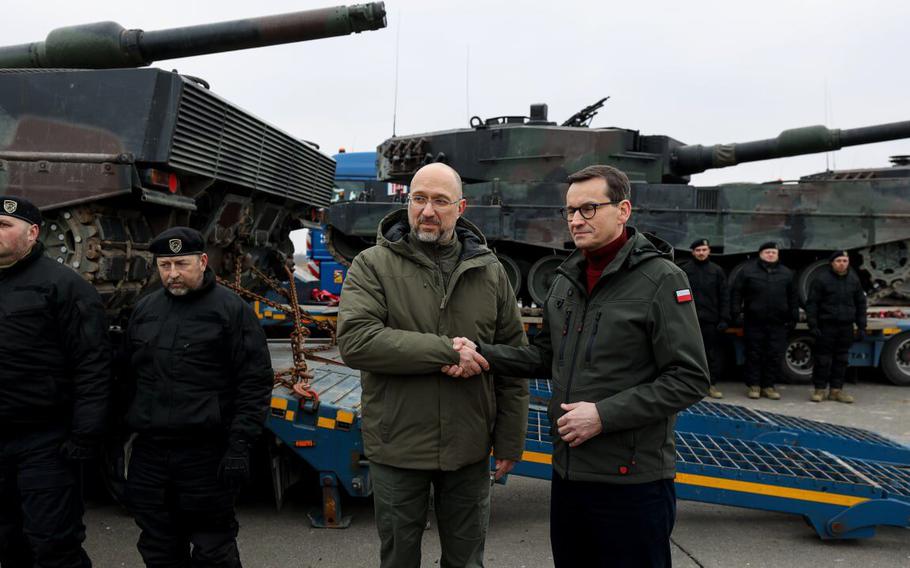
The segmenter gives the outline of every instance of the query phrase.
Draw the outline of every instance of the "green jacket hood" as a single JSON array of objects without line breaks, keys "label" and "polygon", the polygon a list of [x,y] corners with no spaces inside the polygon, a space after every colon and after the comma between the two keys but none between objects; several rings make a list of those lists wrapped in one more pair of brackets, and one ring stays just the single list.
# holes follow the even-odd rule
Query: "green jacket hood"
[{"label": "green jacket hood", "polygon": [[[401,209],[392,212],[385,216],[380,223],[377,232],[377,245],[387,247],[401,255],[418,261],[422,256],[418,255],[409,237],[411,231],[407,215],[407,209]],[[493,252],[487,246],[485,237],[478,227],[462,216],[456,221],[455,234],[463,246],[461,259],[465,260]]]}]

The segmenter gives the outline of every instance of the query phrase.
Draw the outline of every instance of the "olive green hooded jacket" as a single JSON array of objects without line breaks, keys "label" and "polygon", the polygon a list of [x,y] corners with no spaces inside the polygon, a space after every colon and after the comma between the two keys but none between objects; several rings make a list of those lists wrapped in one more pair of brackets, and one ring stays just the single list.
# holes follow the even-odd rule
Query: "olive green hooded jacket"
[{"label": "olive green hooded jacket", "polygon": [[521,457],[527,425],[529,394],[526,380],[487,373],[468,378],[451,378],[441,372],[443,366],[458,363],[459,358],[452,346],[452,338],[461,336],[514,346],[527,344],[516,300],[504,270],[477,227],[460,217],[455,230],[463,250],[446,288],[439,267],[412,243],[405,209],[390,213],[380,224],[376,245],[358,254],[348,271],[342,290],[338,321],[338,342],[345,364],[362,372],[362,432],[367,459],[399,468],[455,470],[489,457],[492,446],[495,458],[517,460]]},{"label": "olive green hooded jacket", "polygon": [[[674,425],[676,413],[701,399],[708,391],[707,365],[696,312],[685,273],[672,263],[672,248],[664,241],[628,228],[629,238],[614,260],[605,268],[591,294],[587,293],[584,256],[577,250],[559,267],[545,304],[542,330],[535,336],[533,345],[519,348],[481,343],[480,350],[495,372],[535,377],[552,377],[552,396],[548,411],[554,440],[553,467],[563,479],[615,483],[642,483],[675,477]],[[558,437],[555,424],[564,413],[559,404],[584,401],[596,403],[604,431],[573,449]]]}]

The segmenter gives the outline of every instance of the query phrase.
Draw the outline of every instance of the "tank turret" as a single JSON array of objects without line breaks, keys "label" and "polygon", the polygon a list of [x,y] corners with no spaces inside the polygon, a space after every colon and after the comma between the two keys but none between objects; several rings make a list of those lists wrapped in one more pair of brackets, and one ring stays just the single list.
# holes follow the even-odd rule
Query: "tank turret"
[{"label": "tank turret", "polygon": [[44,41],[0,47],[0,68],[50,68],[103,69],[147,66],[156,61],[333,37],[383,28],[386,24],[384,2],[375,2],[368,4],[342,6],[162,30],[146,31],[138,29],[125,29],[119,24],[109,21],[63,27],[51,31]]}]

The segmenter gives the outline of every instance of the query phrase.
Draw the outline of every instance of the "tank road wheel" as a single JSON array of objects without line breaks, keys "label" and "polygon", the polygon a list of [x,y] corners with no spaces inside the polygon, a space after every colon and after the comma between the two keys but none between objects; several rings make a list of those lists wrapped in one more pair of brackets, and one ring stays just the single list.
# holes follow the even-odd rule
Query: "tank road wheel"
[{"label": "tank road wheel", "polygon": [[[862,261],[858,267],[867,272],[872,282],[886,288],[893,287],[893,293],[906,298],[910,296],[910,254],[910,248],[907,241],[897,241],[873,246],[858,251]],[[872,298],[869,303],[876,303],[877,298]]]},{"label": "tank road wheel", "polygon": [[557,267],[565,260],[564,256],[555,254],[542,257],[533,264],[529,272],[527,286],[530,294],[533,300],[537,305],[542,307],[545,300],[548,294],[549,289],[555,279]]},{"label": "tank road wheel", "polygon": [[797,278],[797,289],[800,305],[805,306],[810,288],[812,283],[819,274],[829,266],[828,261],[823,259],[814,262],[808,265],[801,270]]},{"label": "tank road wheel", "polygon": [[517,262],[507,255],[500,253],[496,253],[496,255],[506,272],[511,286],[516,296],[520,294],[521,287],[523,283],[521,270]]},{"label": "tank road wheel", "polygon": [[349,267],[356,256],[361,252],[374,244],[360,237],[345,235],[330,225],[325,227],[324,231],[326,247],[336,260],[342,264]]},{"label": "tank road wheel", "polygon": [[882,350],[880,364],[883,371],[888,380],[897,385],[904,386],[910,386],[910,331],[905,331],[890,338],[885,344]]},{"label": "tank road wheel", "polygon": [[749,261],[747,260],[741,262],[732,268],[727,276],[728,284],[731,287],[731,289],[737,275],[744,269],[746,265]]},{"label": "tank road wheel", "polygon": [[153,272],[153,258],[147,249],[152,236],[147,220],[139,213],[109,210],[105,208],[90,206],[51,211],[46,213],[44,227],[40,237],[46,248],[45,254],[52,259],[73,269],[94,285],[108,310],[112,311],[131,304],[138,296]]},{"label": "tank road wheel", "polygon": [[783,375],[789,384],[807,384],[811,382],[813,366],[814,365],[813,354],[814,339],[808,334],[802,333],[791,337],[787,346],[782,365]]}]

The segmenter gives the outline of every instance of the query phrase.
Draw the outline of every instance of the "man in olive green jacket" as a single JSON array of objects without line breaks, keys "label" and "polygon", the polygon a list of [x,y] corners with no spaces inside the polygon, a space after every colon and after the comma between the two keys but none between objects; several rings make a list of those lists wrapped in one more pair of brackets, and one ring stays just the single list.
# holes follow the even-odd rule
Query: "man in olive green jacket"
[{"label": "man in olive green jacket", "polygon": [[420,543],[426,523],[430,484],[435,490],[435,508],[442,548],[441,567],[482,566],[483,547],[487,523],[489,487],[489,458],[492,447],[498,478],[507,473],[522,454],[528,411],[528,389],[526,380],[485,373],[455,378],[440,372],[451,364],[468,373],[481,371],[471,358],[453,349],[453,337],[467,335],[494,343],[518,346],[526,344],[517,303],[505,272],[478,229],[461,217],[465,207],[459,175],[447,165],[436,163],[420,169],[412,180],[408,209],[391,213],[380,223],[376,245],[357,256],[348,272],[341,296],[338,324],[338,343],[345,363],[361,371],[364,448],[371,465],[376,520],[381,540],[381,567],[418,567],[421,561]]},{"label": "man in olive green jacket", "polygon": [[[687,276],[672,261],[672,249],[667,243],[625,225],[631,215],[630,184],[625,174],[610,166],[591,166],[571,176],[564,212],[577,250],[559,267],[544,307],[543,326],[530,347],[510,347],[480,340],[475,361],[499,373],[521,376],[552,377],[552,398],[548,407],[554,441],[551,504],[551,539],[556,567],[599,566],[670,566],[669,536],[675,519],[675,465],[674,426],[676,413],[703,398],[709,387],[706,358]],[[455,341],[462,353],[471,351],[475,342],[461,338]]]}]

